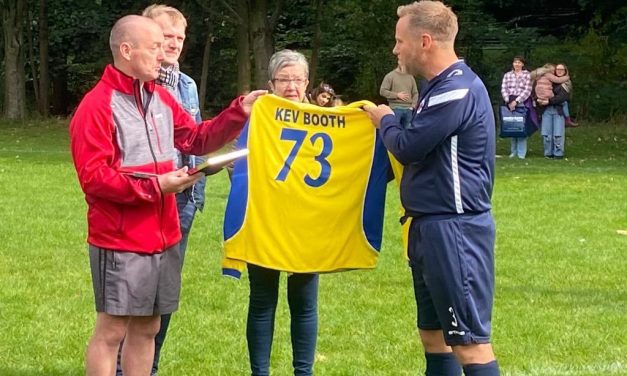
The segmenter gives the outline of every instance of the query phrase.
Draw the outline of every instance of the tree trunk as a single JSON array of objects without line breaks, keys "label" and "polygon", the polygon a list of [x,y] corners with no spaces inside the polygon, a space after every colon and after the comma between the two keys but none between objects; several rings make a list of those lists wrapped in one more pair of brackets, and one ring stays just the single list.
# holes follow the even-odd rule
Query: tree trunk
[{"label": "tree trunk", "polygon": [[267,68],[270,58],[274,50],[274,45],[272,35],[272,29],[267,14],[267,0],[253,0],[249,2],[250,31],[254,61],[255,86],[260,88],[265,87],[268,80],[272,78],[268,76]]},{"label": "tree trunk", "polygon": [[[236,6],[239,19],[237,30],[237,89],[239,94],[246,93],[251,90],[251,74],[250,51],[249,26],[249,12],[247,0],[237,0]],[[260,89],[263,87],[258,87],[255,89]]]},{"label": "tree trunk", "polygon": [[69,94],[67,78],[67,66],[61,66],[52,78],[52,110],[55,115],[67,115],[69,107]]},{"label": "tree trunk", "polygon": [[2,21],[4,41],[5,87],[4,94],[4,117],[11,119],[20,119],[24,118],[26,114],[25,85],[25,75],[23,59],[23,20],[26,0],[9,0],[3,2],[2,17]]},{"label": "tree trunk", "polygon": [[28,9],[28,3],[25,11],[27,15],[27,25],[26,30],[27,34],[26,41],[27,39],[28,61],[28,65],[30,66],[32,78],[35,101],[39,109],[40,96],[39,93],[39,80],[37,72],[38,72],[37,66],[34,55],[34,45],[35,41],[33,36],[32,29],[33,22],[31,9]]},{"label": "tree trunk", "polygon": [[50,104],[49,97],[50,76],[49,75],[49,52],[48,54],[49,41],[48,22],[46,8],[46,0],[39,0],[39,50],[40,54],[39,71],[39,90],[40,96],[39,107],[39,111],[42,116],[48,117]]},{"label": "tree trunk", "polygon": [[319,55],[321,40],[321,28],[320,24],[322,19],[322,11],[323,7],[322,0],[315,0],[316,11],[316,15],[315,20],[313,37],[312,44],[312,53],[310,61],[310,72],[309,77],[310,81],[309,86],[309,90],[313,87],[317,86],[317,70],[319,63]]},{"label": "tree trunk", "polygon": [[212,1],[208,1],[207,8],[209,20],[207,27],[207,33],[205,41],[205,45],[203,54],[201,74],[201,80],[199,90],[199,106],[201,111],[204,109],[206,97],[208,83],[209,67],[209,60],[211,49],[213,37],[213,23],[210,18],[213,10],[214,2]]}]

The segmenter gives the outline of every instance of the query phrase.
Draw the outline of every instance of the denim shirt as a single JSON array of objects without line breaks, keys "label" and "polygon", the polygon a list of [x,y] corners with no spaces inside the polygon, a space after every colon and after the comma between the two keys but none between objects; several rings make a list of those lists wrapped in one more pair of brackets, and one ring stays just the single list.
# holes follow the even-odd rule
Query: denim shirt
[{"label": "denim shirt", "polygon": [[[198,92],[196,83],[192,78],[181,72],[178,82],[176,94],[182,106],[198,123],[203,122],[200,114]],[[206,177],[203,176],[199,181],[179,194],[183,194],[187,196],[188,200],[192,201],[197,208],[202,212],[205,200],[205,193]],[[202,157],[190,155],[183,155],[177,151],[178,167],[180,168],[186,165],[193,167],[204,161]]]}]

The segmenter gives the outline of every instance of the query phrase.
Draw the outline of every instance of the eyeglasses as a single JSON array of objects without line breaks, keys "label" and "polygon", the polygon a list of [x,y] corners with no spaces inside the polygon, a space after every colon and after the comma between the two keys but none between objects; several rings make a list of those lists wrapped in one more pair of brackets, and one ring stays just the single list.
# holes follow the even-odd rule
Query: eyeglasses
[{"label": "eyeglasses", "polygon": [[299,86],[303,85],[306,81],[306,79],[298,78],[291,79],[287,78],[276,78],[271,81],[276,85],[279,86],[287,86],[291,83],[293,83],[297,86]]}]

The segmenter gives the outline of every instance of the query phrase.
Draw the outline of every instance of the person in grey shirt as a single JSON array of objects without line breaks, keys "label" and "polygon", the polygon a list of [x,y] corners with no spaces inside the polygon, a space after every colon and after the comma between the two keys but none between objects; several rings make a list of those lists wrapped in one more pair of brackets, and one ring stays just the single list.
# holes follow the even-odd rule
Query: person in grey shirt
[{"label": "person in grey shirt", "polygon": [[409,125],[412,117],[412,112],[415,107],[418,100],[418,91],[415,79],[411,74],[406,73],[404,68],[400,65],[385,76],[380,87],[380,95],[386,98],[390,107],[399,119],[402,126],[406,129]]}]

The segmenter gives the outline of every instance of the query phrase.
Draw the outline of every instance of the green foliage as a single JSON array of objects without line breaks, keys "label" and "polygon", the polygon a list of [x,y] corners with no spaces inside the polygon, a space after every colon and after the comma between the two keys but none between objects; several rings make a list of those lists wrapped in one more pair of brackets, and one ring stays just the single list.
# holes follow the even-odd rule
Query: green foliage
[{"label": "green foliage", "polygon": [[274,34],[275,38],[276,51],[287,48],[301,51],[310,49],[313,35],[315,16],[315,9],[314,2],[305,0],[294,0],[286,2],[288,3],[284,10],[278,19]]},{"label": "green foliage", "polygon": [[[108,61],[100,61],[93,63],[78,64],[78,63],[68,65],[67,68],[68,88],[71,93],[84,94],[91,90],[98,81]],[[80,96],[74,99],[79,101]]]},{"label": "green foliage", "polygon": [[[571,69],[574,85],[573,110],[581,118],[604,120],[625,112],[627,96],[627,23],[627,7],[617,2],[602,0],[566,0],[549,9],[543,0],[525,0],[523,5],[517,0],[451,0],[447,2],[458,15],[460,27],[456,45],[457,51],[484,80],[494,103],[500,100],[500,84],[504,73],[511,68],[512,56],[523,55],[531,69],[548,62],[564,61]],[[347,100],[368,99],[381,103],[378,89],[384,75],[396,66],[396,58],[392,55],[397,7],[409,2],[384,0],[358,1],[324,0],[321,21],[321,46],[317,80],[326,80]],[[108,37],[111,26],[120,16],[140,12],[150,1],[126,0],[97,1],[48,0],[50,35],[51,74],[55,86],[66,80],[71,109],[101,73],[104,64],[110,61]],[[209,14],[206,0],[174,0],[168,4],[181,8],[188,20],[187,39],[182,61],[184,71],[200,82],[202,59],[209,25],[213,26],[207,97],[211,113],[224,106],[236,95],[236,17],[219,1],[213,2],[213,11]],[[315,18],[314,2],[303,0],[286,0],[274,31],[275,49],[294,48],[310,56]],[[36,26],[37,6],[35,1],[30,9]],[[274,1],[270,1],[268,12],[273,12]],[[35,39],[35,59],[39,58]],[[64,88],[57,88],[57,92],[64,94]],[[233,6],[235,1],[225,1]],[[33,35],[37,39],[36,27]]]},{"label": "green foliage", "polygon": [[[627,262],[623,251],[627,248],[627,237],[616,232],[627,229],[627,127],[612,123],[598,124],[583,123],[580,128],[567,130],[566,160],[544,160],[538,134],[529,139],[529,155],[524,161],[498,157],[493,201],[497,230],[496,255],[496,294],[493,321],[493,341],[503,375],[625,375],[627,368],[624,359],[627,348],[625,313],[627,309]],[[0,375],[83,376],[84,349],[93,329],[95,314],[86,245],[86,205],[70,159],[66,119],[44,122],[0,122],[0,261],[0,334]],[[321,275],[319,305],[319,334],[315,370],[319,375],[360,375],[388,376],[424,374],[424,360],[415,327],[415,310],[410,273],[400,247],[398,190],[391,182],[387,199],[383,247],[376,270]],[[195,220],[186,257],[180,310],[173,317],[162,355],[160,376],[243,375],[249,373],[245,333],[249,280],[235,281],[219,276],[222,219],[229,187],[226,174],[221,173],[208,179],[206,209]],[[271,367],[272,375],[293,375],[285,280],[282,276]],[[501,156],[509,154],[509,139],[498,139],[497,151]]]},{"label": "green foliage", "polygon": [[572,97],[573,108],[578,116],[586,118],[599,119],[608,119],[617,114],[624,111],[627,106],[627,98],[625,94],[627,83],[625,74],[627,67],[625,53],[627,48],[624,43],[620,46],[609,45],[607,36],[600,35],[592,27],[580,40],[569,40],[561,42],[554,39],[547,39],[534,50],[534,59],[539,67],[546,62],[565,63],[568,67],[574,86]]},{"label": "green foliage", "polygon": [[344,99],[355,100],[359,99],[382,100],[378,92],[381,81],[386,74],[396,66],[396,59],[392,54],[392,49],[394,45],[394,27],[396,20],[396,7],[401,3],[380,0],[363,3],[336,1],[329,1],[323,22],[323,32],[321,56],[320,77],[333,85],[337,92],[344,95]]},{"label": "green foliage", "polygon": [[70,0],[49,0],[47,8],[48,12],[51,72],[61,69],[65,71],[67,64],[86,64],[103,61],[109,54],[108,43],[109,31],[118,15],[107,8],[94,2],[77,2]]},{"label": "green foliage", "polygon": [[204,1],[184,1],[180,8],[187,17],[188,25],[186,32],[187,36],[180,61],[182,70],[200,84],[201,77],[202,61],[209,25],[212,24],[211,49],[209,64],[209,71],[206,106],[209,113],[215,113],[228,104],[237,94],[237,66],[236,35],[237,21],[232,13],[222,6],[214,6],[212,12],[208,13],[206,7],[200,5]]}]

